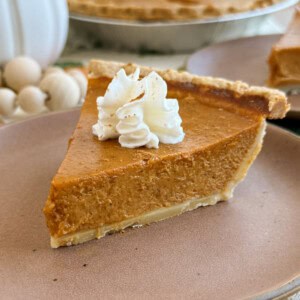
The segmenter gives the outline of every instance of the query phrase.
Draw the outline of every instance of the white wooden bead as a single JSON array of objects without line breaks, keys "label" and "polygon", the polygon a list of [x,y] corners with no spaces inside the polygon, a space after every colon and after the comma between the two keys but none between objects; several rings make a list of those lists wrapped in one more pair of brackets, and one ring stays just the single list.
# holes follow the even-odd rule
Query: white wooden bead
[{"label": "white wooden bead", "polygon": [[16,104],[16,96],[15,92],[8,88],[0,88],[0,115],[7,116],[11,116],[15,110]]},{"label": "white wooden bead", "polygon": [[17,97],[17,102],[18,104],[25,112],[30,113],[39,113],[46,110],[45,101],[48,97],[46,93],[45,93],[39,88],[35,86],[26,86],[26,87],[22,89]]},{"label": "white wooden bead", "polygon": [[4,70],[4,76],[7,86],[16,91],[20,91],[24,87],[27,85],[37,85],[41,78],[41,67],[36,61],[29,57],[20,56],[13,59],[6,64]]},{"label": "white wooden bead", "polygon": [[56,73],[64,73],[64,70],[60,67],[55,66],[51,66],[46,69],[45,70],[43,74],[43,78],[44,77],[51,74]]},{"label": "white wooden bead", "polygon": [[80,90],[78,85],[72,77],[66,73],[55,73],[44,77],[40,83],[41,90],[48,94],[48,98],[46,102],[46,106],[51,110],[57,110],[69,108],[73,107],[77,105],[80,99]]},{"label": "white wooden bead", "polygon": [[81,97],[82,103],[86,95],[87,89],[87,84],[88,84],[86,76],[79,70],[77,69],[71,69],[73,70],[69,70],[67,73],[73,77],[78,84],[80,89],[81,95]]}]

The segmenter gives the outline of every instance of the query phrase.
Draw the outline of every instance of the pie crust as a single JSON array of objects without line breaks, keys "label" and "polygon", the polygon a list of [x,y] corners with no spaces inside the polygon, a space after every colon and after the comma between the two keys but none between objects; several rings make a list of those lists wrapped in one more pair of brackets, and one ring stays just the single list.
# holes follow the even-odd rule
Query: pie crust
[{"label": "pie crust", "polygon": [[72,13],[76,13],[106,18],[132,20],[154,21],[173,20],[184,20],[210,18],[228,14],[243,12],[262,8],[283,1],[281,0],[221,0],[139,0],[68,0],[69,9]]}]

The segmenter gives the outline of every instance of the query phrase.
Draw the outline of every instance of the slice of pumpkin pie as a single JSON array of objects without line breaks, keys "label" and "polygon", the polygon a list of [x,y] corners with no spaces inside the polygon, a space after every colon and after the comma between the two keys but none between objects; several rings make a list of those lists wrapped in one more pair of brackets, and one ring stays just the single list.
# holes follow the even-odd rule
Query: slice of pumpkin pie
[{"label": "slice of pumpkin pie", "polygon": [[93,60],[90,64],[89,86],[87,95],[78,124],[70,140],[66,156],[51,183],[51,189],[44,210],[51,237],[51,245],[54,249],[60,246],[78,244],[130,226],[147,224],[165,219],[202,206],[211,205],[230,198],[236,185],[244,178],[250,166],[261,149],[267,118],[275,119],[284,117],[289,107],[284,94],[276,90],[258,87],[251,87],[241,82],[232,82],[221,79],[195,76],[184,72],[180,73],[174,70],[160,71],[134,65]]},{"label": "slice of pumpkin pie", "polygon": [[272,48],[271,52],[268,59],[269,69],[269,77],[268,82],[269,86],[278,87],[288,87],[299,86],[300,82],[300,16],[300,5],[298,5],[295,10],[295,14],[287,31],[280,39]]}]

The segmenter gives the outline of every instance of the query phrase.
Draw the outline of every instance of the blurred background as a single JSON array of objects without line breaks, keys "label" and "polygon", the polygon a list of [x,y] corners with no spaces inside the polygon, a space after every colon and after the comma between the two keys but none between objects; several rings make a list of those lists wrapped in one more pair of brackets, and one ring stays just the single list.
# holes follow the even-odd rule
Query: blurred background
[{"label": "blurred background", "polygon": [[[200,16],[187,17],[181,16],[187,11],[182,9],[172,15],[155,15],[154,19],[135,17],[134,10],[120,10],[115,8],[109,15],[109,4],[105,9],[94,6],[102,1],[88,0],[71,0],[67,1],[55,0],[43,0],[17,1],[1,0],[0,5],[0,62],[2,70],[0,74],[0,85],[13,91],[5,91],[4,96],[0,93],[0,114],[2,123],[7,123],[54,110],[68,109],[82,104],[86,87],[87,64],[90,59],[95,58],[125,62],[133,62],[163,69],[170,68],[185,70],[199,75],[223,77],[234,80],[242,80],[254,85],[266,85],[268,74],[267,60],[273,46],[286,31],[294,15],[298,0],[250,1],[243,2],[234,0],[220,1],[212,0],[210,8],[202,9]],[[5,66],[15,58],[21,56],[30,57],[38,63],[41,70],[35,81],[27,80],[29,85],[39,86],[43,78],[54,71],[71,70],[68,74],[78,83],[82,93],[73,101],[63,100],[60,104],[50,105],[45,94],[32,90],[18,97],[21,90],[13,87],[5,77]],[[291,94],[292,108],[288,121],[278,121],[283,125],[299,133],[298,123],[300,112],[300,103],[297,91]],[[38,100],[27,100],[35,93]],[[148,3],[145,7],[137,7],[136,12],[147,8]],[[17,62],[18,77],[22,76]],[[32,67],[23,63],[24,70]],[[244,6],[249,2],[254,3],[251,7]],[[224,3],[230,3],[229,7],[224,7]],[[13,71],[11,77],[16,77]],[[196,3],[204,2],[200,0]]]}]

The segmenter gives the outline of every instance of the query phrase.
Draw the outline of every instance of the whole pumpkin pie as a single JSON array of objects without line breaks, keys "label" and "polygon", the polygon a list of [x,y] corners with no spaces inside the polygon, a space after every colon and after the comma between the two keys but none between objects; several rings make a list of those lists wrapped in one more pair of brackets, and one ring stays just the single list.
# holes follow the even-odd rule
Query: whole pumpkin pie
[{"label": "whole pumpkin pie", "polygon": [[294,17],[287,31],[273,47],[270,54],[268,62],[269,64],[269,77],[268,84],[274,87],[299,85],[300,81],[300,5],[296,9]]},{"label": "whole pumpkin pie", "polygon": [[151,21],[158,20],[162,21],[169,20],[183,20],[209,18],[229,14],[243,12],[261,8],[283,1],[283,0],[213,0],[121,0],[68,0],[69,8],[71,12],[93,16],[116,19]]},{"label": "whole pumpkin pie", "polygon": [[[202,206],[213,205],[222,200],[226,200],[230,198],[236,185],[245,177],[247,171],[261,149],[266,125],[265,119],[283,118],[289,107],[284,94],[280,91],[259,87],[250,87],[244,83],[206,77],[199,77],[187,73],[170,70],[157,72],[167,83],[168,97],[178,99],[180,115],[185,136],[180,142],[172,144],[160,143],[158,148],[137,147],[132,149],[121,146],[117,139],[99,140],[91,131],[98,118],[96,99],[106,93],[108,86],[120,69],[124,69],[128,76],[137,70],[136,65],[93,60],[89,66],[90,73],[88,91],[77,126],[70,140],[67,153],[51,184],[51,189],[44,210],[51,237],[51,245],[54,249],[60,246],[82,243],[95,238],[99,238],[110,232],[118,231],[130,226],[138,226],[162,220]],[[144,78],[150,74],[152,69],[140,66],[140,77]],[[138,100],[132,99],[133,104]]]}]

